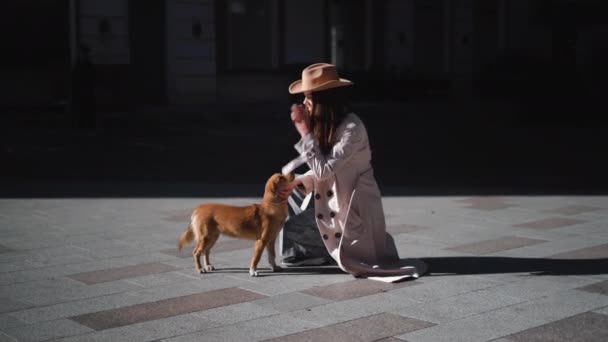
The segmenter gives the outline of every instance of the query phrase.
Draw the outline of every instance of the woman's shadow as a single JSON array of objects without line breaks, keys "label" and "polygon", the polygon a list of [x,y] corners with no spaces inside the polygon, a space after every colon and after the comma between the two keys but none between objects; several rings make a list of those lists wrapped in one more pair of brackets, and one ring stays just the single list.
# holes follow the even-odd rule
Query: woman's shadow
[{"label": "woman's shadow", "polygon": [[[591,275],[604,274],[608,273],[608,258],[590,259],[559,259],[537,258],[497,257],[487,257],[473,256],[469,257],[455,256],[453,257],[433,257],[417,259],[421,262],[425,263],[427,268],[425,276],[453,274],[451,275],[474,274],[513,273],[523,273],[527,272],[536,275]],[[401,261],[407,263],[407,259]]]},{"label": "woman's shadow", "polygon": [[[535,275],[595,275],[608,273],[608,258],[584,259],[566,259],[532,258],[481,256],[446,256],[442,257],[408,258],[399,260],[399,266],[415,266],[421,276],[444,275],[460,275],[510,273],[531,273]],[[387,248],[396,250],[392,236],[387,233]]]}]

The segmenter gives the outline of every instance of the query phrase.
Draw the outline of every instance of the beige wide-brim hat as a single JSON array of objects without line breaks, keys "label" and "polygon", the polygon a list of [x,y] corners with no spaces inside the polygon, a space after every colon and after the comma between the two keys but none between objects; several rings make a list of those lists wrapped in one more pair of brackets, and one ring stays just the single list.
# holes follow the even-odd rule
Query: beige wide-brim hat
[{"label": "beige wide-brim hat", "polygon": [[317,91],[340,87],[353,85],[354,83],[349,80],[345,79],[339,77],[335,65],[324,63],[315,63],[302,70],[302,79],[294,82],[289,86],[289,93],[292,94],[307,92]]}]

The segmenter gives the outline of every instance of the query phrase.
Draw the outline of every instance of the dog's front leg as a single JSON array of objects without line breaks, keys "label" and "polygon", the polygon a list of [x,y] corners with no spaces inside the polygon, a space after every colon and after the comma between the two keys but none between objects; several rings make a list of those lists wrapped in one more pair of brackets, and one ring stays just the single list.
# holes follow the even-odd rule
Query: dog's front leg
[{"label": "dog's front leg", "polygon": [[256,240],[250,265],[250,267],[249,272],[252,277],[257,277],[258,275],[257,269],[257,265],[261,257],[264,248],[266,243],[267,242],[261,239],[257,239],[259,240]]},{"label": "dog's front leg", "polygon": [[268,260],[270,267],[273,272],[277,272],[282,270],[281,267],[277,266],[275,261],[276,257],[275,250],[275,242],[276,238],[268,242],[268,243],[266,247],[268,256]]}]

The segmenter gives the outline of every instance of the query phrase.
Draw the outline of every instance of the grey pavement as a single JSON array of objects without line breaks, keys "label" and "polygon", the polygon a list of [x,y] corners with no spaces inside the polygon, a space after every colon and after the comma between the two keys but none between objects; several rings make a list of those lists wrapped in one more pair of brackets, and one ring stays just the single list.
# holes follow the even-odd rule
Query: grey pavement
[{"label": "grey pavement", "polygon": [[252,244],[222,237],[211,257],[217,271],[203,275],[195,274],[190,245],[178,253],[175,241],[186,226],[190,210],[201,203],[213,200],[242,206],[260,200],[256,196],[218,197],[216,190],[205,196],[203,185],[200,197],[0,198],[0,341],[361,341],[501,341],[608,341],[608,196],[579,195],[491,196],[387,196],[383,198],[388,226],[402,258],[417,258],[427,263],[430,270],[419,279],[392,284],[354,278],[331,266],[288,268],[279,273],[270,273],[263,256],[261,277],[251,278],[246,272]]}]

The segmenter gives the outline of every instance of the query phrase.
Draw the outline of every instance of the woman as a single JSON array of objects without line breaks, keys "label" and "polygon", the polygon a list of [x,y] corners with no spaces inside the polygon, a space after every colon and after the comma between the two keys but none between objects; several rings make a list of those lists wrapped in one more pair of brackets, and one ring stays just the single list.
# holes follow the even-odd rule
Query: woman
[{"label": "woman", "polygon": [[420,267],[398,265],[399,259],[393,243],[387,237],[381,197],[371,166],[371,152],[365,127],[361,120],[350,110],[345,92],[352,82],[339,77],[335,65],[319,63],[308,66],[302,72],[302,79],[292,83],[288,89],[291,94],[304,93],[303,104],[291,106],[291,118],[302,139],[294,146],[301,156],[285,166],[283,172],[289,172],[305,162],[311,169],[305,174],[297,178],[283,194],[286,198],[296,185],[306,193],[314,192],[316,222],[326,248],[342,269],[354,276],[387,281],[394,281],[409,277],[418,277],[423,271]]}]

